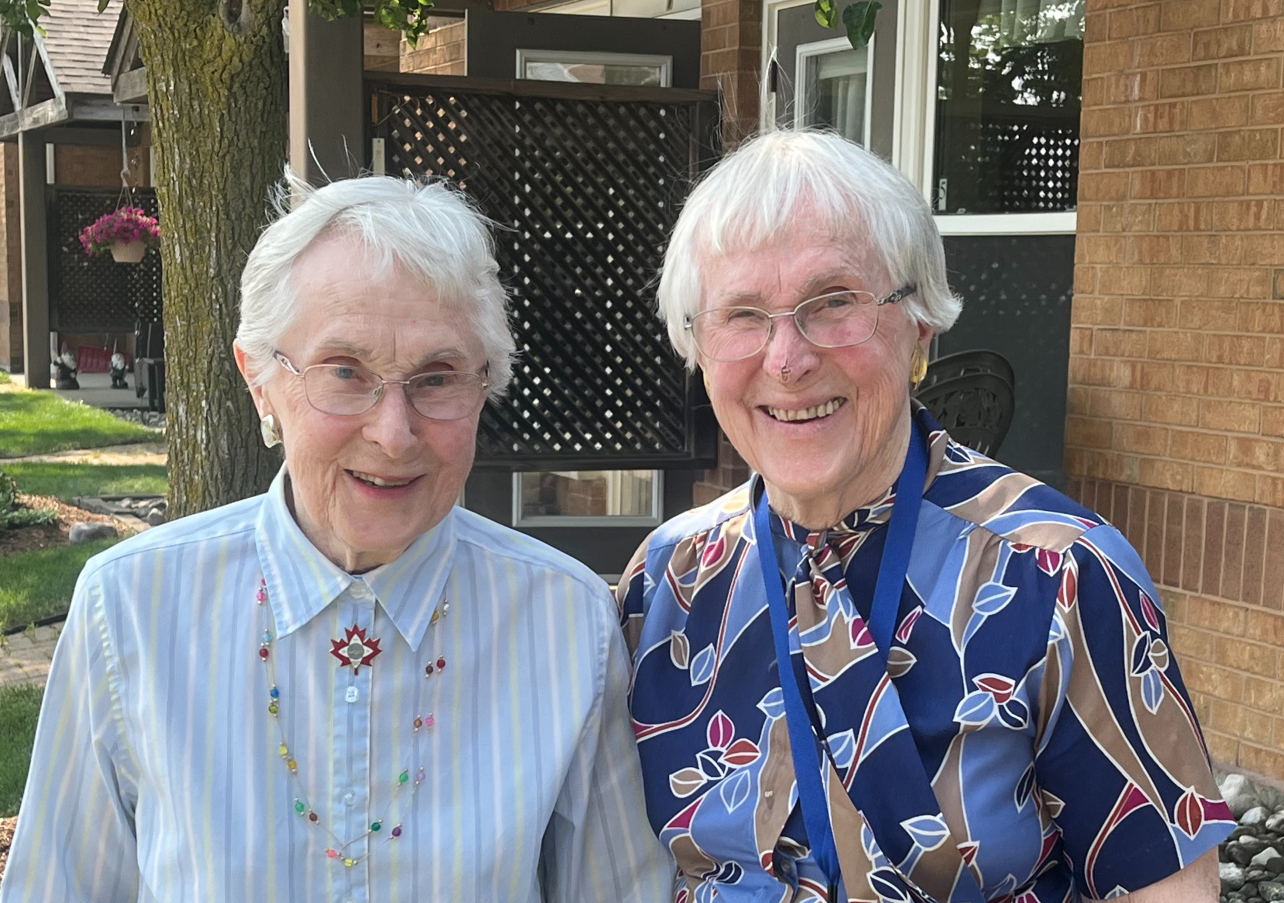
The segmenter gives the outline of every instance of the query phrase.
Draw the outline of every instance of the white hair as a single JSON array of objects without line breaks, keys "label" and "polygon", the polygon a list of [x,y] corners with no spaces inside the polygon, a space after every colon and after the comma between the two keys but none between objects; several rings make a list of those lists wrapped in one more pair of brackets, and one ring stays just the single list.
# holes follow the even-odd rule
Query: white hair
[{"label": "white hair", "polygon": [[418,181],[386,176],[367,176],[339,181],[317,188],[288,172],[276,195],[276,219],[264,230],[250,254],[241,278],[241,317],[236,338],[254,367],[254,384],[264,384],[277,368],[271,366],[273,350],[300,312],[294,276],[296,262],[317,239],[330,234],[349,234],[359,241],[363,261],[379,279],[399,265],[438,297],[464,306],[487,357],[491,398],[502,396],[511,381],[515,344],[509,324],[506,293],[500,282],[489,222],[460,193],[442,180]]},{"label": "white hair", "polygon": [[734,253],[756,251],[778,240],[803,223],[826,230],[838,240],[850,242],[856,255],[865,250],[882,263],[891,279],[887,292],[912,283],[918,290],[900,303],[912,317],[939,332],[951,327],[959,315],[962,303],[948,290],[943,245],[926,200],[907,177],[869,151],[833,133],[802,129],[772,131],[751,139],[717,164],[690,194],[680,214],[665,255],[658,293],[659,312],[675,349],[694,370],[698,357],[685,319],[699,313],[704,288],[701,268],[715,258]]}]

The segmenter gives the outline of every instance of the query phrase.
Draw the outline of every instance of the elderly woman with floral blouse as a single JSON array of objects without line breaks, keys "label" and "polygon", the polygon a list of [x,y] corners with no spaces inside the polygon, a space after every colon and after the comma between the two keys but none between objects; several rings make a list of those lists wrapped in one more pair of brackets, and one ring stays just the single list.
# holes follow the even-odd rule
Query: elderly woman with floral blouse
[{"label": "elderly woman with floral blouse", "polygon": [[1211,776],[1199,728],[1169,647],[1160,599],[1135,552],[1115,528],[1058,492],[954,442],[912,397],[932,334],[950,328],[961,308],[947,288],[942,247],[929,208],[911,183],[872,154],[832,134],[776,132],[754,140],[723,161],[692,193],[675,228],[660,286],[660,308],[676,350],[703,374],[720,427],[756,474],[746,485],[659,528],[638,551],[617,592],[635,665],[631,701],[651,825],[679,863],[674,901],[900,901],[1053,903],[1119,897],[1138,903],[1211,903],[1217,899],[1216,846],[1234,826]]}]

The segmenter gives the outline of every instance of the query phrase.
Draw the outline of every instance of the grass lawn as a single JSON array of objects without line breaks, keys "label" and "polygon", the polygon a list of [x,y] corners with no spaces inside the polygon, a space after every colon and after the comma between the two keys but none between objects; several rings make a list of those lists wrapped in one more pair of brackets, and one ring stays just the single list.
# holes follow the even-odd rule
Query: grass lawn
[{"label": "grass lawn", "polygon": [[0,757],[0,817],[8,817],[17,814],[26,780],[43,691],[43,686],[10,686],[0,688],[0,748],[5,749],[6,755]]},{"label": "grass lawn", "polygon": [[0,747],[6,751],[0,758],[0,819],[17,814],[26,780],[43,691],[43,686],[9,686],[0,688]]},{"label": "grass lawn", "polygon": [[143,464],[137,465],[117,465],[82,463],[9,461],[0,463],[0,467],[15,480],[21,492],[36,495],[52,496],[65,500],[80,496],[129,495],[146,495],[165,494],[167,487],[166,468],[162,465]]},{"label": "grass lawn", "polygon": [[64,400],[48,392],[30,391],[6,391],[0,394],[0,458],[39,454],[68,450],[158,440],[160,433],[120,419],[104,411],[85,405]]},{"label": "grass lawn", "polygon": [[88,558],[116,543],[120,539],[105,539],[76,545],[60,546],[17,553],[0,557],[0,629],[21,627],[47,617],[66,613],[79,572]]}]

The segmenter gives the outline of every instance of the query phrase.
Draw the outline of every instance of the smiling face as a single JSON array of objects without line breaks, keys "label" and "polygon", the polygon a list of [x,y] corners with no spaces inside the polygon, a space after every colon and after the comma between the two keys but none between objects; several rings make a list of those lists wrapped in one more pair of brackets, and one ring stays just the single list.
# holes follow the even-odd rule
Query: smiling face
[{"label": "smiling face", "polygon": [[[414,540],[442,520],[458,498],[472,465],[478,419],[486,397],[479,387],[475,407],[463,419],[443,421],[425,419],[409,405],[402,386],[388,386],[374,408],[361,415],[337,416],[317,411],[307,400],[303,381],[271,361],[268,382],[252,391],[260,416],[275,415],[281,431],[290,481],[292,511],[304,534],[332,561],[351,572],[366,570],[395,559]],[[298,370],[320,363],[364,366],[387,379],[401,379],[430,370],[480,371],[485,362],[482,344],[471,328],[465,304],[437,297],[398,266],[381,279],[364,264],[360,242],[346,235],[323,236],[297,260],[294,269],[299,311],[278,348]],[[237,361],[248,381],[247,360],[238,345]]]},{"label": "smiling face", "polygon": [[[894,482],[902,467],[910,431],[909,378],[913,348],[930,340],[931,328],[915,323],[897,303],[880,307],[876,332],[861,345],[830,349],[816,347],[799,333],[791,318],[776,319],[774,336],[762,352],[741,361],[721,362],[700,358],[713,408],[732,445],[764,479],[771,504],[778,512],[810,528],[831,526],[849,512],[876,499]],[[764,248],[716,257],[703,268],[702,310],[739,305],[759,307],[770,312],[789,311],[804,300],[833,291],[858,290],[884,297],[897,287],[871,254],[860,254],[822,229],[795,227],[786,240]]]}]

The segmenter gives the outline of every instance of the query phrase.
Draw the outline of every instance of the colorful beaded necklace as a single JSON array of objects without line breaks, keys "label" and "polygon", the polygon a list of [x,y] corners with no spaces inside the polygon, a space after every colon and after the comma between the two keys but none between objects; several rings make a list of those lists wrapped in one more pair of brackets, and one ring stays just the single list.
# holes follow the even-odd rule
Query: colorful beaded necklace
[{"label": "colorful beaded necklace", "polygon": [[[281,718],[282,697],[275,679],[275,665],[272,649],[274,638],[270,628],[271,610],[267,602],[266,581],[261,577],[255,600],[262,614],[263,629],[257,656],[266,667],[268,694],[267,710],[276,724],[279,736],[278,753],[295,785],[297,793],[293,801],[293,811],[312,825],[324,830],[333,843],[324,850],[328,859],[350,868],[370,857],[374,845],[367,845],[365,854],[355,857],[347,855],[349,848],[369,838],[383,838],[386,843],[403,835],[400,821],[384,834],[384,818],[374,820],[364,834],[346,842],[341,841],[321,819],[308,800],[305,787],[298,773],[298,766],[286,738]],[[394,799],[409,785],[413,799],[427,775],[423,765],[418,765],[412,785],[409,768],[402,769],[393,786]],[[413,747],[414,758],[419,759],[419,741],[421,732],[436,725],[434,714],[419,715],[419,700],[417,691],[412,728],[415,735]],[[425,668],[425,679],[444,670],[446,663],[444,656],[439,656]],[[444,600],[431,615],[430,628],[449,612],[449,602]]]}]

